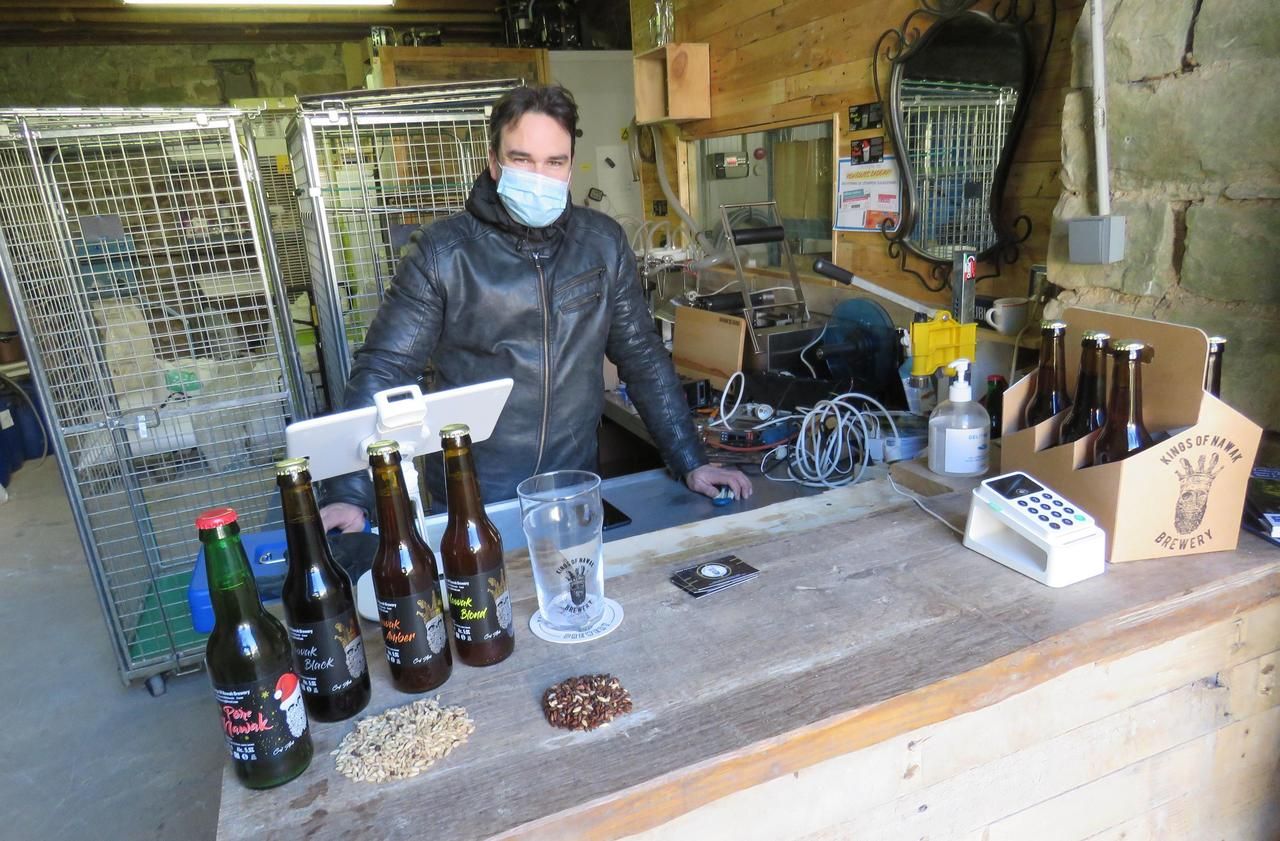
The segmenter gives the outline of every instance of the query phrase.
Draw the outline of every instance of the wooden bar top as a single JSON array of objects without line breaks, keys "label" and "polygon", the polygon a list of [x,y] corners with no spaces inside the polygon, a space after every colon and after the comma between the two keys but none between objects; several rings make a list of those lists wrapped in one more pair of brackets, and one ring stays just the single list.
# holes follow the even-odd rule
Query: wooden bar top
[{"label": "wooden bar top", "polygon": [[[1237,551],[1112,565],[1104,575],[1055,591],[962,547],[960,537],[878,480],[733,516],[695,523],[606,545],[607,594],[624,605],[625,621],[612,635],[586,644],[563,646],[541,642],[527,630],[536,603],[527,558],[514,552],[507,559],[517,625],[516,652],[504,663],[478,670],[458,664],[438,694],[443,704],[464,706],[476,725],[469,741],[415,779],[389,784],[353,783],[337,773],[330,753],[354,723],[314,724],[315,759],[302,777],[273,791],[248,791],[225,772],[218,838],[430,838],[434,841],[504,837],[546,839],[617,838],[649,830],[724,796],[921,727],[994,704],[1081,666],[1138,651],[1197,627],[1242,613],[1280,595],[1280,552],[1246,533]],[[545,688],[569,676],[608,672],[620,678],[634,700],[634,712],[591,734],[555,730],[544,721],[539,702]],[[696,601],[667,581],[676,567],[731,551],[761,570],[757,579]],[[414,700],[390,687],[377,628],[364,626],[375,693],[365,716]],[[969,494],[953,493],[929,500],[953,522],[963,524]]]}]

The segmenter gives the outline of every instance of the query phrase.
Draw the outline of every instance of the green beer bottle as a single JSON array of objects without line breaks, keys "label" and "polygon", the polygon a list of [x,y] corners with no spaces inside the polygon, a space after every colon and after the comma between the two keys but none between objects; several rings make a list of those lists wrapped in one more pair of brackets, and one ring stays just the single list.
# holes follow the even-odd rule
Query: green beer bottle
[{"label": "green beer bottle", "polygon": [[207,510],[195,519],[204,552],[210,597],[216,621],[206,646],[206,662],[236,776],[246,787],[258,789],[275,787],[295,778],[309,766],[313,750],[299,678],[294,672],[288,636],[283,625],[263,608],[240,538],[236,512],[227,507]]}]

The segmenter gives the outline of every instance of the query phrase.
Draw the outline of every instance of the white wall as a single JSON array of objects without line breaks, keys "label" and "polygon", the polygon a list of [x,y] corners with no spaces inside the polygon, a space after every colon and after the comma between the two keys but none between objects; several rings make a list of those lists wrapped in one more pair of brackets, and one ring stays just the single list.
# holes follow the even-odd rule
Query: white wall
[{"label": "white wall", "polygon": [[[550,56],[551,79],[572,91],[579,106],[579,127],[584,135],[577,141],[574,172],[571,187],[575,203],[582,204],[590,188],[597,187],[606,192],[607,202],[592,205],[615,217],[628,216],[639,218],[641,214],[640,182],[632,180],[630,154],[622,133],[634,117],[634,98],[632,52],[626,51],[551,51]],[[616,166],[611,167],[603,161],[607,156]]]}]

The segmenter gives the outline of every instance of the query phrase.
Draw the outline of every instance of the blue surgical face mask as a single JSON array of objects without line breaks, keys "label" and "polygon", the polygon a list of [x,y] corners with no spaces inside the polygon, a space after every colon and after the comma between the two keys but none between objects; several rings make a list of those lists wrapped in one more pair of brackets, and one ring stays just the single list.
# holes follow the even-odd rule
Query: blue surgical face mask
[{"label": "blue surgical face mask", "polygon": [[568,182],[520,169],[499,166],[500,177],[497,187],[497,192],[503,204],[514,219],[522,224],[534,228],[543,228],[555,221],[564,212],[568,197]]}]

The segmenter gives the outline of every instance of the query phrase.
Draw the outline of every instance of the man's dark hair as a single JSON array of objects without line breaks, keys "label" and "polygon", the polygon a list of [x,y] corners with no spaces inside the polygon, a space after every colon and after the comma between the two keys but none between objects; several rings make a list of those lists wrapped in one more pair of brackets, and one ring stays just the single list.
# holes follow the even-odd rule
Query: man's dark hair
[{"label": "man's dark hair", "polygon": [[516,123],[526,114],[532,112],[546,115],[552,118],[569,133],[571,140],[571,156],[576,145],[578,108],[572,94],[560,85],[544,86],[522,86],[513,89],[499,99],[493,108],[490,120],[490,145],[495,156],[499,156],[501,132],[507,126]]}]

